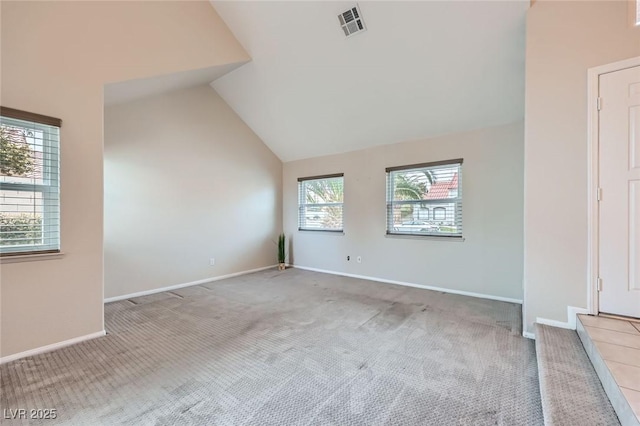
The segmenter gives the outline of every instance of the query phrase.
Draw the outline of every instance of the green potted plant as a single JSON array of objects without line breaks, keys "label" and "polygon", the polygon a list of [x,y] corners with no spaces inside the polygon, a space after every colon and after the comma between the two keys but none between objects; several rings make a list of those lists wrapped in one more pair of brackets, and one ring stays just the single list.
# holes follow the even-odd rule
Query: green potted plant
[{"label": "green potted plant", "polygon": [[279,261],[278,269],[281,270],[285,270],[286,266],[285,264],[286,258],[286,238],[284,233],[281,233],[278,237],[278,263]]}]

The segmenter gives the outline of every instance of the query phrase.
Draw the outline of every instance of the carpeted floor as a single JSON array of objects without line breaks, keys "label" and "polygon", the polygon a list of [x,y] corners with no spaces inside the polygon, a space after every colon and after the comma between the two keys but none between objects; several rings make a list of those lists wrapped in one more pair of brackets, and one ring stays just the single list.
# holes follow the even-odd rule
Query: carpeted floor
[{"label": "carpeted floor", "polygon": [[273,270],[106,305],[106,337],[0,366],[2,389],[0,405],[3,409],[56,408],[58,419],[43,424],[318,425],[537,425],[543,424],[533,341],[521,338],[521,307],[517,305],[292,269],[281,272]]},{"label": "carpeted floor", "polygon": [[536,324],[536,345],[538,352],[539,377],[541,388],[544,392],[542,396],[542,402],[546,426],[577,426],[592,425],[613,426],[620,425],[618,418],[585,351],[576,331],[547,326],[542,324]]}]

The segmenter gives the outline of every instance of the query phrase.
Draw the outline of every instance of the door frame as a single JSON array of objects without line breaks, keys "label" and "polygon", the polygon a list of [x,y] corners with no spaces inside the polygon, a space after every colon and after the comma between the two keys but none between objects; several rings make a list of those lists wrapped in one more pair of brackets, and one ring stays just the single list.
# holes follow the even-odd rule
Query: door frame
[{"label": "door frame", "polygon": [[595,315],[599,314],[599,298],[597,286],[597,281],[599,273],[599,208],[598,204],[599,160],[599,118],[598,113],[599,79],[600,75],[606,74],[634,67],[640,66],[640,56],[588,69],[588,170],[588,264],[587,287],[587,305],[589,314]]}]

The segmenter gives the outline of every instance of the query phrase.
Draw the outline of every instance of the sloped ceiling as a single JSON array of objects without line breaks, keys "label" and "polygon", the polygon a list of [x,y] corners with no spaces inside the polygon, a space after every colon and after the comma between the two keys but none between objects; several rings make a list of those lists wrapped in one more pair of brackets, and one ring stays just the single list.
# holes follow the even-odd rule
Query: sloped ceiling
[{"label": "sloped ceiling", "polygon": [[368,147],[510,123],[524,118],[524,97],[525,15],[530,1],[503,1],[358,2],[367,27],[365,32],[346,38],[338,23],[337,14],[352,6],[356,2],[213,2],[214,7],[252,58],[252,61],[214,81],[212,86],[252,129],[283,161],[287,161],[355,150]]},{"label": "sloped ceiling", "polygon": [[109,83],[104,86],[104,105],[109,106],[133,101],[150,96],[175,90],[206,84],[220,77],[244,64],[248,61],[227,64],[205,68],[140,79],[128,80],[123,82]]}]

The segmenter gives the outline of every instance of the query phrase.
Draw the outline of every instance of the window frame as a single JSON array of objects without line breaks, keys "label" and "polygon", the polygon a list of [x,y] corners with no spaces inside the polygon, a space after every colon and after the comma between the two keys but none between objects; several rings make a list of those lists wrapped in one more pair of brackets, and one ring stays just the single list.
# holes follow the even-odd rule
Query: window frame
[{"label": "window frame", "polygon": [[[464,240],[462,210],[463,201],[462,178],[462,172],[463,158],[423,163],[391,167],[385,168],[386,176],[386,235],[395,236],[425,238],[434,238],[457,239]],[[391,181],[394,177],[396,172],[400,172],[421,171],[425,169],[432,168],[435,170],[448,166],[457,166],[458,168],[457,172],[458,176],[457,192],[455,197],[429,200],[424,199],[416,200],[395,200],[394,195],[394,186]],[[430,215],[433,215],[432,222],[440,220],[435,218],[435,210],[439,207],[438,204],[454,204],[454,222],[462,230],[458,233],[431,232],[411,231],[403,232],[396,229],[394,225],[394,207],[397,205],[407,205],[407,204],[420,206],[427,205],[430,211]],[[445,222],[447,212],[445,207]]]},{"label": "window frame", "polygon": [[[298,185],[298,231],[323,232],[340,233],[344,233],[344,173],[336,173],[334,174],[330,174],[305,177],[301,177],[297,179]],[[303,202],[303,191],[302,187],[305,182],[332,179],[336,178],[341,178],[342,180],[343,189],[342,202],[326,203],[309,203]],[[340,229],[328,228],[315,228],[303,227],[303,218],[305,222],[306,220],[304,213],[308,207],[325,207],[328,206],[340,206],[342,212],[341,219]]]},{"label": "window frame", "polygon": [[[37,194],[42,194],[43,211],[42,216],[42,231],[43,239],[48,235],[57,235],[53,243],[12,245],[0,245],[0,258],[6,259],[21,256],[61,254],[61,247],[60,176],[60,131],[62,120],[56,118],[28,112],[1,106],[0,111],[0,116],[2,123],[12,125],[16,127],[39,131],[43,132],[42,151],[43,160],[42,183],[0,182],[0,190],[23,192]],[[32,247],[30,250],[10,250],[17,247],[22,248]],[[52,132],[52,127],[57,128],[57,132]],[[39,246],[48,248],[38,249]]]}]

